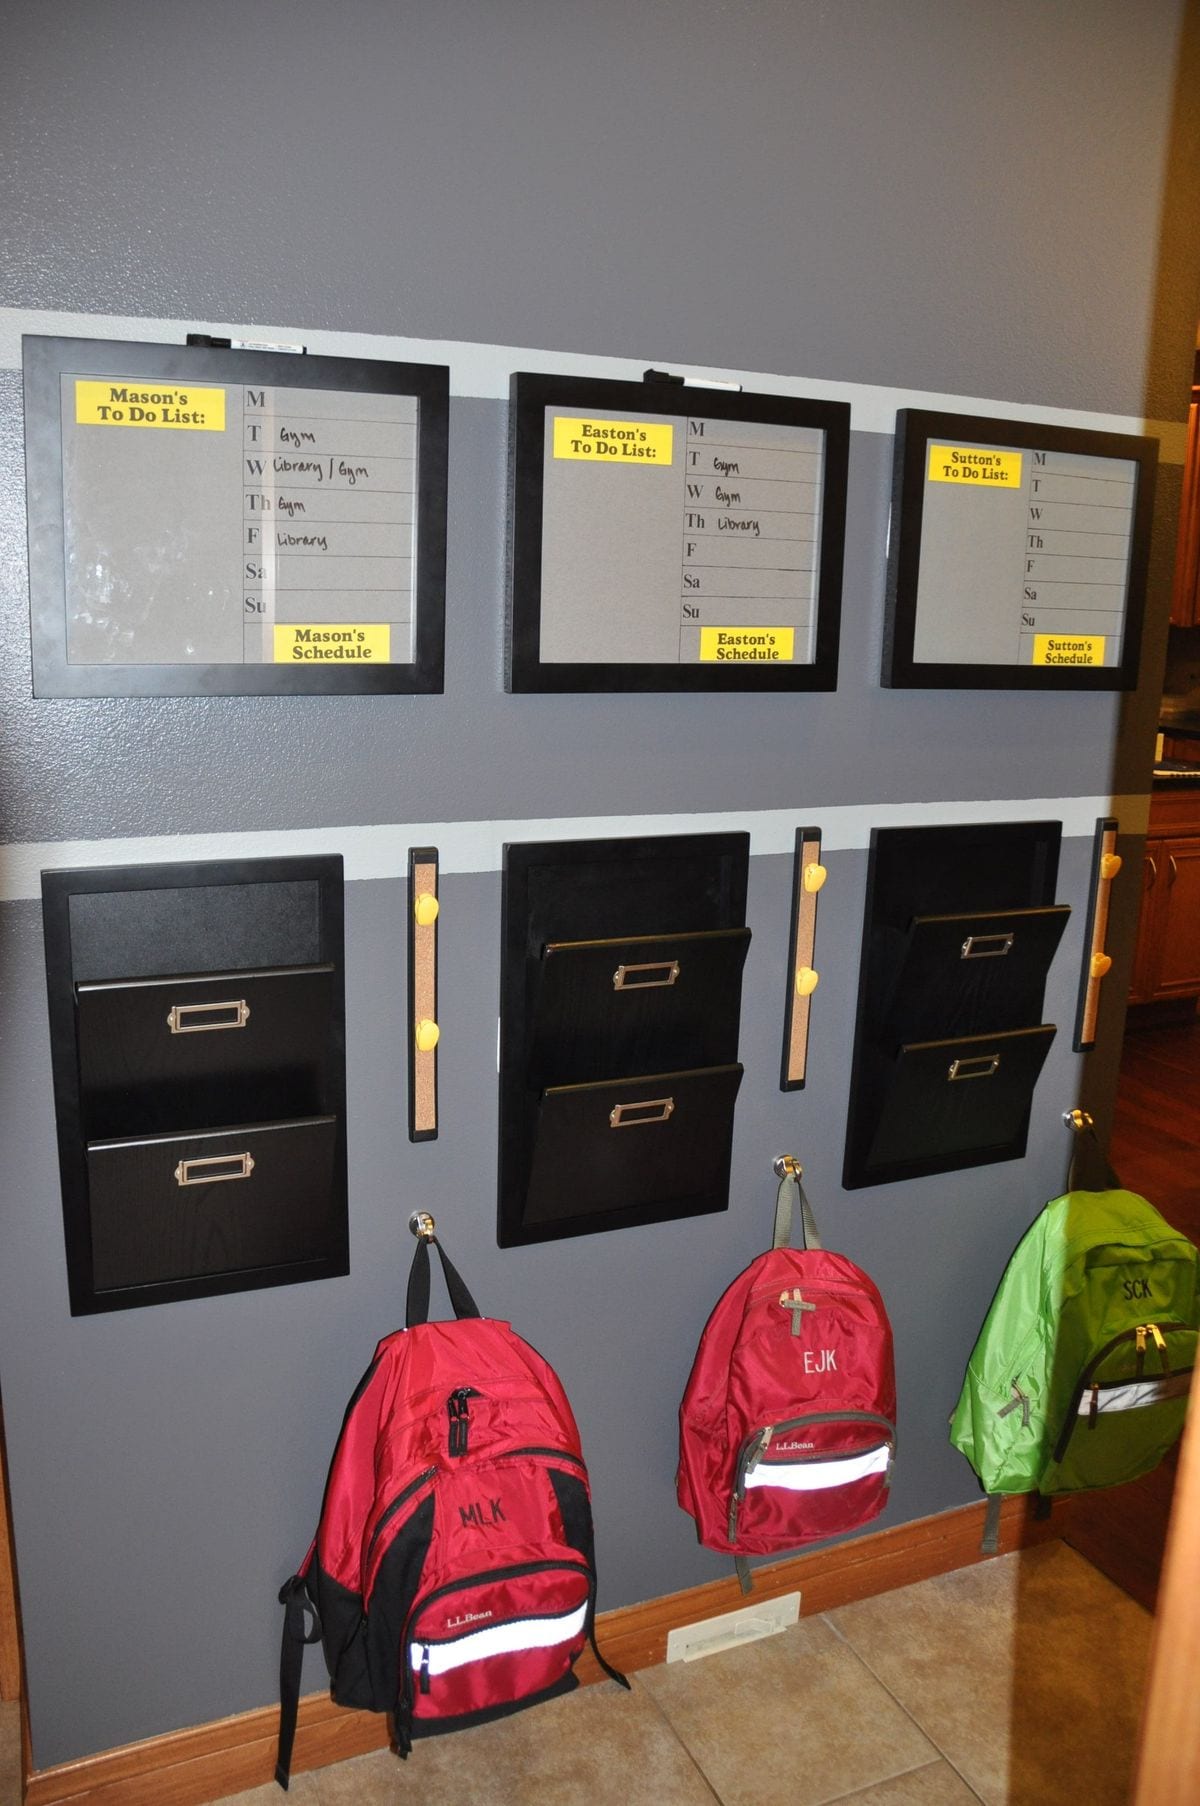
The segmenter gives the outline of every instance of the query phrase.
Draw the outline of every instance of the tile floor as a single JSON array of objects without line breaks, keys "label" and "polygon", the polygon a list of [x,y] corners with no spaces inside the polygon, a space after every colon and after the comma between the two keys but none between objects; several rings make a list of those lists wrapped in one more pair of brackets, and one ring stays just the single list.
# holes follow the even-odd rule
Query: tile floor
[{"label": "tile floor", "polygon": [[[499,1723],[418,1745],[407,1765],[383,1751],[294,1778],[289,1798],[303,1806],[623,1806],[974,1806],[1126,1806],[1150,1639],[1151,1617],[1074,1552],[1057,1541],[810,1618],[787,1632],[739,1650],[637,1673],[631,1695],[607,1682]],[[15,1708],[0,1708],[0,1806],[17,1806]],[[234,1796],[219,1806],[277,1806],[283,1797],[273,1785]]]}]

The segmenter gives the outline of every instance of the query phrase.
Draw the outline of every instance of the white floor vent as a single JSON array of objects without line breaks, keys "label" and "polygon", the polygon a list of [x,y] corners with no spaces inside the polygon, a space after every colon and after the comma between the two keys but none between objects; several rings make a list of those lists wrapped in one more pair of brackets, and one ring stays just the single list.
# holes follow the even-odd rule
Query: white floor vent
[{"label": "white floor vent", "polygon": [[666,1662],[689,1661],[778,1634],[799,1621],[801,1595],[798,1591],[745,1606],[736,1611],[674,1629],[668,1634]]}]

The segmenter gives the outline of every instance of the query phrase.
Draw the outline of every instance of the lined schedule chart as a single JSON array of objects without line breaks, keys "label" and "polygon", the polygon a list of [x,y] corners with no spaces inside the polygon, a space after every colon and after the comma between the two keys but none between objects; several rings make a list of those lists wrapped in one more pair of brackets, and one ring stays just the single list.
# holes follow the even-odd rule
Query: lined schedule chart
[{"label": "lined schedule chart", "polygon": [[37,695],[256,695],[436,692],[442,688],[449,371],[443,366],[318,356],[293,348],[239,345],[195,333],[182,345],[27,336],[23,346],[34,690]]},{"label": "lined schedule chart", "polygon": [[416,398],[308,390],[247,389],[242,392],[243,574],[243,643],[245,658],[269,662],[374,659],[405,662],[412,656],[417,407]]},{"label": "lined schedule chart", "polygon": [[1122,688],[1136,682],[1158,443],[1152,439],[1063,426],[901,410],[897,422],[884,661],[884,682],[913,687],[924,685],[1036,688]]},{"label": "lined schedule chart", "polygon": [[677,657],[681,660],[728,662],[808,662],[812,657],[819,558],[823,435],[818,430],[714,419],[700,415],[682,420],[683,533]]},{"label": "lined schedule chart", "polygon": [[1019,589],[1018,662],[1033,664],[1118,664],[1121,651],[1137,480],[1136,464],[1048,451],[1032,451],[1028,458],[1026,539]]}]

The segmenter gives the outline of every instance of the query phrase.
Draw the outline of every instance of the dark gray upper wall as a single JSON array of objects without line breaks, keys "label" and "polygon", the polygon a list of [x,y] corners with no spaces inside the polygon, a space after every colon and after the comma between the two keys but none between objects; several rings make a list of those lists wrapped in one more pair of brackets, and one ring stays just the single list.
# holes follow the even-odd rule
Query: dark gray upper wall
[{"label": "dark gray upper wall", "polygon": [[[188,7],[148,0],[10,0],[0,87],[0,147],[11,153],[0,211],[13,225],[2,278],[10,304],[344,328],[633,355],[1174,417],[1185,392],[1195,297],[1195,260],[1160,252],[1165,137],[1184,0],[1006,0],[984,7],[805,0],[504,0],[353,0],[338,8],[307,0],[206,0]],[[1157,301],[1145,278],[1160,263],[1172,273]]]}]

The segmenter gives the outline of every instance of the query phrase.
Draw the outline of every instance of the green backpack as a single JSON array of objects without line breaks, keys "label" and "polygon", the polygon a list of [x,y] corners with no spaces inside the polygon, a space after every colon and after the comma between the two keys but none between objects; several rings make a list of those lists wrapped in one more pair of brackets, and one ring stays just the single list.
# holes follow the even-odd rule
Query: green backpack
[{"label": "green backpack", "polygon": [[1115,1485],[1152,1470],[1177,1438],[1183,1426],[1200,1322],[1196,1246],[1172,1228],[1146,1200],[1124,1188],[1101,1191],[1073,1190],[1049,1203],[1028,1230],[1010,1260],[972,1353],[950,1430],[951,1442],[968,1458],[989,1495],[1038,1491],[1043,1497]]}]

